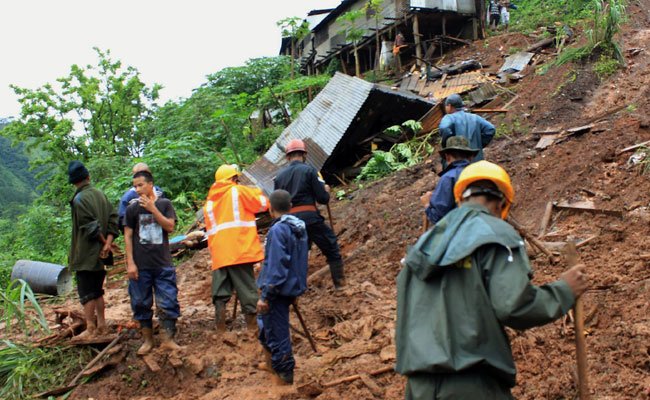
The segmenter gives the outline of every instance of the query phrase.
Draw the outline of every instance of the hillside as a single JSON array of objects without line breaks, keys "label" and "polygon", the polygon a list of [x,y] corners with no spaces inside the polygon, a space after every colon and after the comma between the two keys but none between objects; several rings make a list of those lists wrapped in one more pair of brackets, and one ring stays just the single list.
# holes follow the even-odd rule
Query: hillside
[{"label": "hillside", "polygon": [[[628,6],[629,20],[623,35],[624,49],[643,49],[638,52],[626,52],[626,68],[602,80],[593,71],[593,62],[560,66],[541,76],[528,66],[519,82],[508,88],[519,95],[506,114],[489,117],[504,133],[485,149],[486,159],[499,163],[511,174],[516,194],[512,214],[530,233],[538,234],[547,202],[591,201],[596,208],[621,213],[614,215],[555,209],[543,239],[547,242],[586,241],[579,249],[582,261],[588,266],[592,288],[584,295],[589,373],[592,399],[647,399],[650,392],[650,313],[647,293],[650,286],[650,212],[645,165],[631,160],[634,151],[622,152],[625,147],[650,140],[650,123],[646,111],[650,105],[648,68],[650,57],[645,47],[650,39],[649,0],[641,0]],[[128,329],[128,336],[120,353],[123,360],[72,391],[70,399],[107,398],[152,399],[164,398],[185,399],[402,399],[406,379],[388,370],[369,377],[370,372],[391,367],[394,361],[395,281],[407,246],[414,243],[422,232],[422,212],[418,197],[435,186],[438,161],[435,157],[376,182],[342,187],[350,198],[332,203],[332,211],[350,286],[340,294],[332,291],[329,275],[314,277],[298,303],[319,349],[317,356],[301,333],[291,331],[297,363],[295,386],[285,389],[269,387],[269,374],[256,368],[262,356],[256,338],[244,331],[242,315],[228,322],[229,332],[221,338],[216,333],[210,295],[210,264],[208,250],[199,251],[177,266],[179,296],[182,311],[177,342],[185,347],[178,356],[184,365],[175,368],[165,354],[155,351],[152,357],[162,369],[153,373],[135,353],[142,340],[133,326],[124,274],[112,276],[106,286],[106,313],[113,329]],[[573,324],[563,319],[542,327],[524,331],[508,330],[519,375],[513,394],[519,399],[576,399],[576,366]],[[519,33],[508,33],[473,43],[448,55],[452,61],[475,57],[495,72],[510,48],[530,45],[534,41]],[[530,256],[536,285],[556,280],[567,266],[564,261],[553,263],[542,253]],[[592,127],[542,150],[535,149],[543,130],[563,130],[583,125],[598,116]],[[62,303],[46,307],[46,317],[54,324],[54,309],[81,309],[73,296]],[[324,257],[315,249],[310,256],[310,275],[326,265]],[[329,385],[334,380],[365,373],[361,379]],[[291,325],[301,326],[292,314]],[[228,316],[232,311],[232,300],[228,305]]]},{"label": "hillside", "polygon": [[[12,147],[12,140],[0,135],[0,208],[2,210],[0,217],[10,218],[15,217],[20,205],[29,205],[37,195],[36,188],[39,183],[35,177],[34,173],[30,171],[29,158],[24,149],[24,143],[16,147]],[[0,121],[0,131],[6,126],[6,122],[4,119]]]}]

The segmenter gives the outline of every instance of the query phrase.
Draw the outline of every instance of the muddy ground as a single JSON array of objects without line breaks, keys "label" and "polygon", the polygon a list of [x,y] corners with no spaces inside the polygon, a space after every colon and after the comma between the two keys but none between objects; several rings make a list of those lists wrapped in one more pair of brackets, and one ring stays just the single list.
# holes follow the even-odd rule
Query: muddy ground
[{"label": "muddy ground", "polygon": [[[522,80],[508,87],[520,96],[506,116],[490,116],[498,129],[502,123],[511,128],[507,137],[501,135],[485,150],[486,158],[504,166],[512,176],[516,199],[511,213],[534,235],[538,232],[547,201],[593,200],[599,208],[622,211],[622,217],[571,211],[555,211],[544,240],[554,242],[594,238],[579,249],[583,263],[588,265],[592,288],[584,295],[590,387],[594,399],[647,399],[650,388],[650,244],[650,197],[648,193],[648,174],[641,174],[641,166],[630,166],[628,159],[634,152],[617,154],[617,150],[650,139],[647,111],[650,94],[648,1],[634,2],[628,8],[631,18],[623,36],[625,48],[641,48],[640,53],[628,56],[626,69],[602,81],[591,70],[593,64],[569,65],[553,69],[543,77],[524,69]],[[72,392],[71,399],[310,399],[402,399],[406,380],[392,371],[328,387],[325,383],[356,374],[365,374],[394,364],[395,282],[406,247],[416,241],[422,230],[423,213],[418,203],[419,196],[436,185],[437,160],[432,159],[371,184],[346,186],[347,198],[331,203],[349,285],[342,293],[333,292],[329,274],[314,279],[298,302],[320,350],[316,355],[305,338],[292,330],[297,365],[295,386],[281,389],[269,385],[269,374],[256,368],[262,357],[256,339],[246,331],[242,315],[229,322],[229,332],[224,337],[216,336],[210,296],[209,255],[205,249],[177,266],[179,295],[182,311],[178,336],[183,366],[174,368],[164,354],[153,353],[162,370],[153,374],[135,353],[142,340],[134,329],[128,331],[125,350],[126,359],[117,366],[99,374]],[[519,375],[513,394],[520,399],[576,399],[576,358],[572,324],[561,321],[523,332],[508,330]],[[486,49],[483,40],[454,53],[460,59],[477,54],[495,71],[510,47],[524,47],[536,40],[512,33],[490,38]],[[633,106],[606,118],[593,130],[541,151],[534,149],[539,137],[535,130],[573,127],[620,104]],[[119,325],[128,325],[131,317],[124,275],[107,283],[107,317]],[[567,266],[561,262],[551,266],[548,257],[540,254],[531,260],[536,285],[554,281]],[[310,274],[327,265],[315,246],[310,256]],[[292,326],[300,327],[298,320],[292,315]],[[73,299],[68,306],[78,307]]]}]

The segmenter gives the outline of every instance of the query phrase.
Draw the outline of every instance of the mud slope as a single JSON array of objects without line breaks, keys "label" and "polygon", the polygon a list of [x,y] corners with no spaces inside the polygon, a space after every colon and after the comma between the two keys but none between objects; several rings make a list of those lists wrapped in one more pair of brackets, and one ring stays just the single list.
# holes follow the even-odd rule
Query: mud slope
[{"label": "mud slope", "polygon": [[[537,234],[547,201],[593,200],[597,207],[623,211],[623,218],[567,211],[554,213],[546,241],[594,239],[580,249],[582,260],[588,265],[593,286],[585,296],[588,359],[593,399],[645,399],[650,388],[650,315],[648,293],[650,286],[650,199],[648,195],[648,175],[641,175],[639,167],[628,167],[629,153],[616,155],[617,150],[650,139],[647,114],[650,82],[647,42],[650,37],[647,0],[629,5],[631,18],[624,35],[625,47],[643,50],[629,57],[626,70],[602,82],[592,73],[590,64],[558,68],[541,77],[530,72],[512,89],[521,95],[506,117],[492,116],[497,125],[513,126],[512,135],[496,139],[486,151],[486,158],[500,163],[511,173],[517,196],[513,214],[527,229]],[[179,356],[184,366],[174,368],[164,354],[153,354],[162,371],[153,374],[134,353],[141,341],[136,331],[130,331],[126,360],[113,369],[100,374],[73,392],[71,399],[155,399],[160,398],[199,399],[402,399],[405,380],[391,371],[326,388],[322,384],[352,375],[374,371],[394,363],[395,281],[406,246],[415,242],[422,229],[422,211],[418,203],[419,196],[436,185],[435,162],[431,160],[361,188],[357,185],[344,188],[351,198],[333,202],[332,209],[345,263],[349,286],[343,293],[332,293],[329,274],[313,279],[306,294],[300,298],[300,307],[320,350],[317,357],[299,331],[299,323],[292,314],[294,349],[297,359],[296,382],[293,388],[279,389],[269,386],[269,374],[256,368],[262,357],[254,337],[244,331],[242,315],[229,322],[230,332],[224,337],[216,337],[210,298],[209,256],[206,249],[177,267],[182,312],[178,342],[186,347]],[[575,399],[575,349],[572,324],[561,321],[523,332],[508,330],[519,373],[514,395],[520,399]],[[531,130],[572,127],[617,105],[635,105],[607,118],[593,131],[540,151],[533,150],[538,139]],[[458,58],[479,55],[495,69],[510,45],[522,47],[531,40],[515,33],[491,38],[487,49],[482,41],[457,51]],[[110,283],[107,292],[108,317],[124,326],[131,321],[124,276]],[[556,279],[567,265],[551,265],[545,255],[532,259],[535,283],[542,284]],[[327,265],[316,249],[310,256],[310,273]],[[577,78],[569,83],[566,78],[568,72],[577,71]]]}]

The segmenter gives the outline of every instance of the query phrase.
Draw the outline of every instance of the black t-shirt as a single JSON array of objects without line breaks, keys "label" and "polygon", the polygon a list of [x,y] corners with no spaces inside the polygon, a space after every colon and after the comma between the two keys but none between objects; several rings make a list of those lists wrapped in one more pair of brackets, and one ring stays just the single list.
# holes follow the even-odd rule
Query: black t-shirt
[{"label": "black t-shirt", "polygon": [[[125,216],[125,225],[133,230],[133,256],[138,269],[153,269],[168,266],[173,266],[173,261],[169,249],[168,234],[156,221],[152,213],[141,207],[137,201],[128,206]],[[156,208],[160,211],[163,216],[177,220],[173,206],[170,200],[165,198],[158,198],[155,203]]]}]

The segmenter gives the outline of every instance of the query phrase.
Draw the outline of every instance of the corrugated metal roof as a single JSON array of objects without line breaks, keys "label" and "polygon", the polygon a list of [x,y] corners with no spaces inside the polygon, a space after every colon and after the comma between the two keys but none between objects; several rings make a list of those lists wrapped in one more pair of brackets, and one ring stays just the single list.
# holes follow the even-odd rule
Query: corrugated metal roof
[{"label": "corrugated metal roof", "polygon": [[504,72],[509,73],[522,71],[530,61],[534,54],[527,52],[520,52],[507,57],[503,65],[498,72]]},{"label": "corrugated metal roof", "polygon": [[243,183],[254,184],[268,194],[273,190],[273,179],[279,170],[287,164],[284,152],[284,148],[289,139],[298,138],[305,140],[308,154],[307,163],[320,170],[334,149],[363,105],[375,85],[360,79],[337,73],[316,97],[282,133],[273,145],[262,158],[257,161],[243,172]]}]

